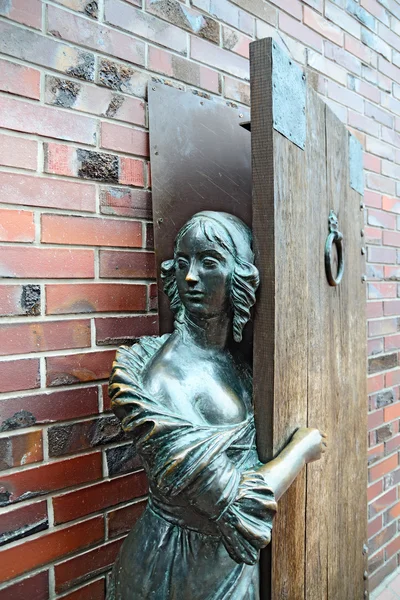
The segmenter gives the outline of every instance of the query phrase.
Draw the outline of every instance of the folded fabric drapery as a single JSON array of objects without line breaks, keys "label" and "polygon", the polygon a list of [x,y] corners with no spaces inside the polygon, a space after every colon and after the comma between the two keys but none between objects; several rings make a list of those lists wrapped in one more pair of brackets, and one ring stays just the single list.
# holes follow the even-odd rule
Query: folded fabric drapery
[{"label": "folded fabric drapery", "polygon": [[[260,549],[269,543],[276,504],[272,491],[255,469],[259,464],[255,443],[254,417],[250,410],[245,420],[236,424],[223,425],[195,424],[184,413],[184,406],[179,409],[147,393],[143,381],[143,373],[150,360],[166,341],[169,334],[161,337],[144,337],[132,347],[123,346],[118,351],[111,376],[109,392],[115,412],[121,420],[125,431],[130,432],[149,479],[150,498],[145,512],[126,540],[115,566],[109,600],[119,600],[127,597],[137,600],[153,599],[196,600],[255,600],[259,597],[257,561]],[[125,590],[119,589],[123,579]]]}]

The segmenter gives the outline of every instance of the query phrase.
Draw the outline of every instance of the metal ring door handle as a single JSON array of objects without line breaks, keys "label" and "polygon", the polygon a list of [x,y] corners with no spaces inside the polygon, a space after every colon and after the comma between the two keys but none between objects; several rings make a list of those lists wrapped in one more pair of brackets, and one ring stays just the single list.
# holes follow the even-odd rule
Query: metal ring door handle
[{"label": "metal ring door handle", "polygon": [[[344,270],[344,260],[342,240],[343,240],[343,234],[338,229],[338,223],[337,216],[332,209],[329,216],[329,231],[330,231],[325,244],[325,270],[328,281],[331,286],[337,286],[340,284]],[[333,244],[336,246],[338,258],[338,268],[336,278],[333,274],[331,260],[331,252]]]}]

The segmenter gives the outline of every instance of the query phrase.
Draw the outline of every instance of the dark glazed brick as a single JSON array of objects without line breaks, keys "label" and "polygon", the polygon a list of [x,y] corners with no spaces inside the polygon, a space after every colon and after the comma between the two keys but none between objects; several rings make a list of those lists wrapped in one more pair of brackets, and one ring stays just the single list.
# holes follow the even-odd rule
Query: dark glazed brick
[{"label": "dark glazed brick", "polygon": [[134,69],[129,65],[117,63],[106,59],[101,59],[100,62],[98,77],[99,83],[108,88],[144,98],[147,96],[147,86],[150,76],[140,71]]},{"label": "dark glazed brick", "polygon": [[36,316],[40,314],[40,309],[41,289],[39,285],[27,284],[29,285],[23,285],[21,299],[21,306],[24,310],[24,314],[31,316]]},{"label": "dark glazed brick", "polygon": [[17,583],[13,584],[2,590],[0,590],[0,600],[48,600],[49,596],[48,571],[43,571],[35,575],[30,576]]},{"label": "dark glazed brick", "polygon": [[383,426],[376,430],[376,440],[378,444],[383,442],[391,438],[393,434],[392,430],[391,425],[388,424]]},{"label": "dark glazed brick", "polygon": [[106,582],[105,578],[101,578],[86,585],[62,597],[65,600],[104,600],[105,596],[105,592]]},{"label": "dark glazed brick", "polygon": [[57,106],[61,106],[65,108],[71,108],[75,103],[82,86],[75,82],[50,76],[47,77],[47,87],[50,98],[50,104]]},{"label": "dark glazed brick", "polygon": [[50,492],[82,483],[95,481],[101,478],[102,474],[102,461],[101,452],[96,453],[50,463],[16,472],[12,474],[0,476],[0,507],[16,502],[39,496]]},{"label": "dark glazed brick", "polygon": [[85,150],[79,149],[77,150],[78,168],[78,176],[87,179],[102,181],[118,182],[119,178],[119,161],[117,156]]},{"label": "dark glazed brick", "polygon": [[0,513],[0,546],[23,538],[48,528],[47,509],[47,501],[40,501],[6,512]]},{"label": "dark glazed brick", "polygon": [[145,495],[148,491],[147,479],[143,471],[108,480],[102,482],[83,489],[74,491],[57,496],[53,500],[54,516],[56,524],[64,523],[104,509]]},{"label": "dark glazed brick", "polygon": [[147,335],[158,335],[159,330],[158,315],[147,315],[145,316],[138,316],[118,318],[104,318],[95,320],[96,328],[96,343],[99,345],[112,345],[131,344],[136,341],[140,336]]},{"label": "dark glazed brick", "polygon": [[61,456],[113,442],[123,439],[124,437],[120,424],[116,417],[111,416],[78,423],[53,426],[48,431],[49,457]]},{"label": "dark glazed brick", "polygon": [[39,387],[40,383],[39,366],[39,359],[22,359],[20,360],[5,361],[0,363],[0,392],[18,391],[31,389]]},{"label": "dark glazed brick", "polygon": [[90,283],[78,285],[73,284],[50,284],[46,286],[46,314],[92,313],[90,312],[117,312],[146,311],[146,286],[142,284],[94,283]]},{"label": "dark glazed brick", "polygon": [[395,535],[397,530],[396,523],[392,523],[384,529],[378,534],[369,540],[369,552],[372,554],[383,546]]},{"label": "dark glazed brick", "polygon": [[205,15],[203,15],[183,5],[176,0],[146,0],[146,7],[147,11],[158,16],[167,21],[179,27],[206,39],[210,40],[218,44],[219,42],[219,25],[217,21]]},{"label": "dark glazed brick", "polygon": [[377,394],[375,401],[376,403],[376,408],[380,408],[388,405],[393,403],[394,401],[394,395],[392,390],[388,390]]},{"label": "dark glazed brick", "polygon": [[123,188],[111,187],[109,188],[102,188],[100,192],[100,210],[102,214],[122,216],[151,219],[152,215],[151,196],[151,192],[144,190],[136,190]]},{"label": "dark glazed brick", "polygon": [[398,366],[398,358],[397,353],[392,353],[394,354],[385,355],[369,359],[368,364],[368,373],[371,374],[390,369]]},{"label": "dark glazed brick", "polygon": [[9,431],[31,426],[37,423],[46,423],[65,420],[92,415],[98,413],[98,392],[97,387],[88,387],[57,392],[38,394],[3,400],[0,401],[0,412],[2,420],[0,423],[0,431]]},{"label": "dark glazed brick", "polygon": [[139,518],[143,513],[147,504],[147,500],[145,500],[109,512],[107,516],[109,537],[111,538],[119,536],[130,531]]},{"label": "dark glazed brick", "polygon": [[368,570],[370,574],[371,574],[379,568],[381,567],[384,561],[384,555],[383,550],[382,550],[370,558],[369,557],[368,566]]},{"label": "dark glazed brick", "polygon": [[114,564],[116,558],[123,540],[117,540],[108,543],[100,547],[88,551],[61,563],[55,566],[56,592],[60,593],[73,586],[81,583],[88,579],[98,575],[102,573]]},{"label": "dark glazed brick", "polygon": [[38,462],[43,459],[42,434],[41,430],[17,435],[12,435],[0,438],[0,471],[15,467]]},{"label": "dark glazed brick", "polygon": [[126,473],[137,470],[142,466],[141,459],[137,453],[133,443],[130,444],[113,448],[107,449],[106,453],[106,457],[109,475],[111,476]]},{"label": "dark glazed brick", "polygon": [[115,278],[154,278],[156,273],[155,270],[155,255],[151,252],[144,252],[140,251],[134,252],[107,250],[100,250],[100,277]]}]

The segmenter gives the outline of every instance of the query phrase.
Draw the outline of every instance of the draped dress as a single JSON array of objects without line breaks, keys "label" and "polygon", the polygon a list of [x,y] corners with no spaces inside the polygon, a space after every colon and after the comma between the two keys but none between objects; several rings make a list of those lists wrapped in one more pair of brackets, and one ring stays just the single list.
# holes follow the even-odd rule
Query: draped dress
[{"label": "draped dress", "polygon": [[122,422],[123,429],[131,434],[149,480],[149,498],[146,509],[124,542],[113,570],[107,600],[259,600],[259,576],[258,561],[260,549],[269,543],[276,504],[272,490],[256,470],[260,465],[255,444],[254,412],[249,408],[243,422],[218,425],[193,423],[182,407],[180,413],[145,390],[144,379],[146,368],[171,334],[159,337],[144,337],[131,347],[123,346],[118,350],[111,375],[109,391],[113,406]]}]

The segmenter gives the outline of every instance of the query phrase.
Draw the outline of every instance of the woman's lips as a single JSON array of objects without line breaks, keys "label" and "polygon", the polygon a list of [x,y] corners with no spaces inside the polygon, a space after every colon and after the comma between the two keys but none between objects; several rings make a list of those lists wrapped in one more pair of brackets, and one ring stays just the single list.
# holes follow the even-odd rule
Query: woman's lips
[{"label": "woman's lips", "polygon": [[190,298],[200,298],[204,297],[204,292],[195,290],[188,290],[185,295]]}]

